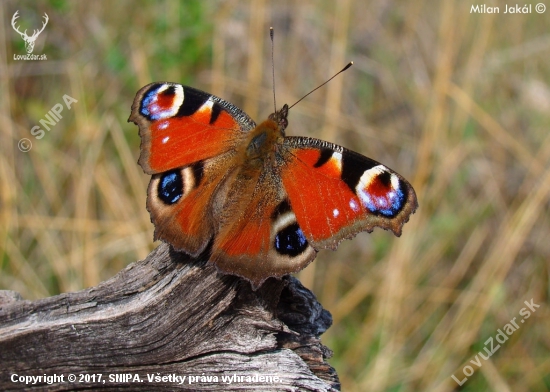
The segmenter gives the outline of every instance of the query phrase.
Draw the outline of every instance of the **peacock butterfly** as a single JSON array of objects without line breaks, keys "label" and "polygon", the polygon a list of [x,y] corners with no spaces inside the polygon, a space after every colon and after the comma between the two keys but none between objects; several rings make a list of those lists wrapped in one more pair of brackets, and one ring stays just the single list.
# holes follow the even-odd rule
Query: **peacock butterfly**
[{"label": "peacock butterfly", "polygon": [[138,125],[141,142],[139,162],[145,173],[152,175],[148,188],[147,207],[155,227],[155,238],[169,243],[176,249],[196,257],[207,250],[213,263],[223,272],[247,278],[257,289],[268,277],[278,277],[301,270],[314,259],[318,250],[325,248],[335,249],[342,240],[354,237],[358,233],[380,227],[400,236],[403,225],[418,206],[414,189],[402,176],[387,167],[371,159],[332,143],[307,137],[285,137],[289,107],[285,105],[258,125],[240,109],[218,97],[190,87],[168,82],[156,82],[143,87],[136,95],[129,120]]}]

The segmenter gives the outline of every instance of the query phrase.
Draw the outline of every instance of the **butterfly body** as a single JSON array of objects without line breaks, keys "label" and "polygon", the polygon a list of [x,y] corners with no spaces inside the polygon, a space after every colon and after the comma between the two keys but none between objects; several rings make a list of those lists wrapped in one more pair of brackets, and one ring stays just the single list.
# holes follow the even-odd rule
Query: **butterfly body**
[{"label": "butterfly body", "polygon": [[208,249],[210,253],[210,259],[221,271],[247,278],[256,288],[268,277],[279,277],[302,269],[313,260],[319,248],[335,248],[343,239],[352,237],[361,231],[372,231],[375,226],[390,230],[400,236],[402,226],[417,207],[416,195],[411,185],[397,173],[373,160],[331,143],[311,138],[286,136],[288,105],[272,114],[257,126],[244,112],[228,102],[199,90],[177,84],[161,82],[147,85],[137,93],[129,120],[138,124],[142,141],[139,163],[145,172],[152,175],[148,191],[147,206],[155,227],[155,238],[168,242],[178,249],[196,257]]}]

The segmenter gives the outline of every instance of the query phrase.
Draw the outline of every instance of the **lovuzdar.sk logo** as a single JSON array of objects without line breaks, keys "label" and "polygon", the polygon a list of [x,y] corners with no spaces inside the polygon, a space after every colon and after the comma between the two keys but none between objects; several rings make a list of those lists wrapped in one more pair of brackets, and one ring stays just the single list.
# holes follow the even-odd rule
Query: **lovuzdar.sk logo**
[{"label": "lovuzdar.sk logo", "polygon": [[11,24],[13,28],[17,33],[21,35],[25,43],[25,47],[27,54],[23,55],[18,55],[14,54],[14,60],[47,60],[46,54],[36,55],[31,52],[33,52],[36,40],[40,34],[44,30],[49,20],[49,16],[45,13],[43,17],[44,21],[41,29],[35,29],[32,35],[27,35],[27,30],[21,32],[19,28],[16,24],[16,20],[19,16],[19,11],[17,10],[12,17]]}]

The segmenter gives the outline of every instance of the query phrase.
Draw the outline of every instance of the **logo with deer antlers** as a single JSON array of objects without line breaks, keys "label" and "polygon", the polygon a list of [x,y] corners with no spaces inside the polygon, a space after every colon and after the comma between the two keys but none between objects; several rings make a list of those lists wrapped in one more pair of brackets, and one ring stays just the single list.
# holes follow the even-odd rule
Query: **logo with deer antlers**
[{"label": "logo with deer antlers", "polygon": [[21,35],[25,43],[25,47],[28,54],[32,53],[34,49],[35,42],[38,36],[44,29],[48,22],[49,18],[47,14],[43,16],[44,20],[42,28],[39,30],[35,30],[31,37],[26,34],[27,29],[22,33],[16,25],[16,19],[19,17],[18,12],[20,11],[16,11],[12,18],[11,24],[15,31]]}]

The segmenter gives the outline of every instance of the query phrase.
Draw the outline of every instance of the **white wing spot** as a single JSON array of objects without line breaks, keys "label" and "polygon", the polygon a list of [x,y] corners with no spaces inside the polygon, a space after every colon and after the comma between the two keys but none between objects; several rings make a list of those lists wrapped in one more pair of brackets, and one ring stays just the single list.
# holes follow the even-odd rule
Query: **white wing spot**
[{"label": "white wing spot", "polygon": [[333,217],[335,217],[335,218],[339,216],[339,211],[338,209],[334,209],[333,212]]},{"label": "white wing spot", "polygon": [[392,173],[391,176],[391,184],[393,189],[399,189],[400,185],[399,184],[399,179],[396,175]]},{"label": "white wing spot", "polygon": [[341,173],[342,169],[342,154],[339,152],[334,152],[332,155],[331,160],[336,166],[339,170]]},{"label": "white wing spot", "polygon": [[198,112],[202,113],[205,112],[210,113],[212,110],[214,103],[212,97],[208,97],[210,98],[198,109]]},{"label": "white wing spot", "polygon": [[169,138],[167,135],[166,138],[165,136],[162,140],[162,143],[165,144],[168,142]]}]

